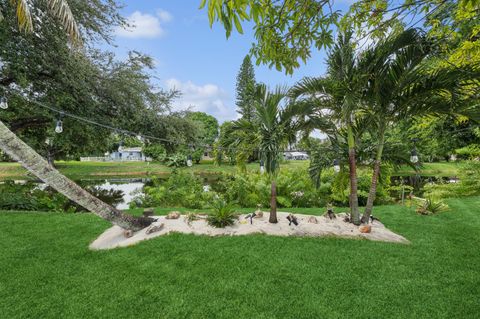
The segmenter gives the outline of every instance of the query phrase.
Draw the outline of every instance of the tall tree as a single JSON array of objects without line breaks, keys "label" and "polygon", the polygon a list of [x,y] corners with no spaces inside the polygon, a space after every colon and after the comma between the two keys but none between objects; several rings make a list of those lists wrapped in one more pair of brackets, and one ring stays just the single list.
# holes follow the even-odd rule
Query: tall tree
[{"label": "tall tree", "polygon": [[[154,220],[150,218],[139,218],[126,215],[96,198],[65,177],[49,165],[42,157],[10,131],[7,126],[0,122],[0,148],[8,155],[19,162],[28,170],[47,184],[72,200],[101,217],[115,224],[127,229],[138,230],[147,226]],[[50,43],[45,43],[44,35],[58,34],[56,44],[61,44],[63,39],[64,46],[58,45],[65,53],[67,35],[59,33],[58,18],[71,39],[78,44],[79,35],[77,24],[66,1],[30,2],[19,0],[9,2],[16,7],[5,6],[5,2],[1,3],[2,24],[6,25],[5,16],[11,21],[14,14],[17,15],[20,28],[29,31],[38,28],[35,33],[21,35],[11,24],[6,28],[1,27],[3,37],[10,32],[20,38],[30,39],[37,42],[34,46],[24,47],[25,51],[18,51],[16,57],[27,51],[35,52],[40,47],[50,46]],[[107,21],[119,21],[114,3],[104,7],[99,0],[89,0],[93,7],[78,5],[89,11],[93,8],[105,7],[103,11],[90,15],[81,16],[81,24],[87,32],[106,38],[108,33],[102,31]],[[20,86],[26,86],[36,94],[41,96],[45,88],[39,90],[31,85],[25,78],[18,78],[18,70],[9,69],[10,63],[2,62],[2,68],[7,70],[6,76],[2,75],[0,82],[2,86],[7,87],[12,84],[16,84]],[[43,76],[48,79],[54,75],[48,67],[56,65],[54,61],[43,65],[37,62],[32,65],[19,63],[20,70],[31,68],[34,74]],[[42,57],[38,60],[43,62],[59,53],[50,47]],[[11,45],[21,48],[27,41],[9,41]],[[43,22],[36,25],[31,25],[31,21],[39,19]],[[73,55],[77,54],[81,57],[81,52],[72,52]],[[55,19],[47,13],[52,11]]]},{"label": "tall tree", "polygon": [[338,40],[328,54],[327,62],[328,68],[326,77],[320,78],[305,78],[295,85],[291,90],[290,94],[295,98],[303,97],[309,99],[314,106],[311,111],[319,114],[323,110],[329,110],[336,124],[346,131],[346,136],[348,148],[349,169],[350,179],[350,210],[352,221],[356,225],[360,224],[360,215],[358,205],[358,198],[356,165],[356,140],[358,135],[355,129],[361,107],[360,100],[360,88],[364,79],[358,65],[358,60],[353,45],[351,32],[347,32],[339,35]]},{"label": "tall tree", "polygon": [[249,54],[244,59],[240,68],[239,72],[237,76],[236,89],[236,98],[237,112],[243,116],[241,117],[248,121],[253,121],[255,113],[254,100],[256,82],[254,70]]},{"label": "tall tree", "polygon": [[361,68],[368,77],[368,85],[363,89],[365,102],[368,106],[371,118],[376,127],[378,137],[371,186],[363,220],[368,221],[373,207],[385,140],[385,134],[392,123],[418,115],[433,115],[442,114],[461,115],[478,119],[478,110],[468,101],[475,98],[475,91],[474,87],[478,87],[478,72],[468,66],[451,68],[437,68],[431,58],[432,48],[431,44],[419,30],[409,29],[398,33],[393,33],[385,39],[372,46],[362,53]]},{"label": "tall tree", "polygon": [[[265,169],[271,181],[271,197],[269,223],[278,223],[277,216],[276,177],[279,169],[279,165],[282,149],[295,141],[298,128],[297,123],[294,119],[295,115],[293,106],[289,105],[286,107],[282,108],[287,96],[286,90],[278,87],[272,92],[269,92],[266,86],[263,84],[257,87],[255,103],[255,115],[257,119],[257,123],[255,124],[244,119],[240,119],[234,122],[232,130],[236,131],[247,132],[257,131],[256,138],[258,138],[260,158],[265,162]],[[259,125],[259,129],[255,130],[255,125]],[[252,142],[250,139],[246,142]]]}]

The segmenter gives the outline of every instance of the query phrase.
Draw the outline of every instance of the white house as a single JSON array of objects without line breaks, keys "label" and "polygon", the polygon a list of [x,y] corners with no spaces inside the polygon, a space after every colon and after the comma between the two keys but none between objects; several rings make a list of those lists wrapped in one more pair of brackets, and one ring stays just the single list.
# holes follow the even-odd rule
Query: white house
[{"label": "white house", "polygon": [[286,152],[284,152],[284,158],[287,160],[307,160],[309,159],[309,155],[308,154],[304,152],[288,151]]},{"label": "white house", "polygon": [[146,161],[147,159],[143,153],[141,147],[132,147],[128,148],[120,147],[119,146],[118,151],[110,153],[108,156],[108,160],[115,161]]}]

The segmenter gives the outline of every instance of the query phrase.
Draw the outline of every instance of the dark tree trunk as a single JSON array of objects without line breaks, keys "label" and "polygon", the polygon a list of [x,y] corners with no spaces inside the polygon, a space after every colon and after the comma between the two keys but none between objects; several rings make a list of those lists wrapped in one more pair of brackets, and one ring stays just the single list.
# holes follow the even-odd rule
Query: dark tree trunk
[{"label": "dark tree trunk", "polygon": [[348,135],[349,157],[349,167],[350,189],[350,210],[352,223],[356,225],[360,225],[360,216],[358,206],[358,187],[357,182],[356,163],[355,140],[351,126],[348,126]]},{"label": "dark tree trunk", "polygon": [[36,176],[46,184],[76,203],[106,220],[125,229],[137,231],[150,225],[155,219],[144,217],[136,217],[125,214],[95,197],[70,180],[48,164],[43,158],[14,134],[0,121],[0,149],[15,160],[22,164],[22,166]]},{"label": "dark tree trunk", "polygon": [[277,217],[277,206],[276,183],[274,179],[272,179],[271,186],[271,196],[270,211],[269,222],[272,223],[276,223],[278,222]]},{"label": "dark tree trunk", "polygon": [[377,148],[376,161],[375,159],[371,185],[364,214],[362,219],[365,223],[369,223],[369,221],[373,208],[374,200],[375,202],[377,188],[381,165],[381,161],[383,153],[384,143],[384,131],[382,128],[379,133],[379,144]]}]

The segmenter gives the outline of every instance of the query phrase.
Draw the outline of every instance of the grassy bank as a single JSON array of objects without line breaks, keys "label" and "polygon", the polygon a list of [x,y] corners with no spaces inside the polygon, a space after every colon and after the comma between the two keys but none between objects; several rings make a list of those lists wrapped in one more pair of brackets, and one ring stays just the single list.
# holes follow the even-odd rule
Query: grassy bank
[{"label": "grassy bank", "polygon": [[[108,162],[87,162],[65,161],[60,161],[56,163],[57,168],[64,174],[73,179],[117,178],[130,178],[154,176],[165,176],[172,172],[170,168],[158,163],[134,162],[124,162],[120,163]],[[427,163],[423,165],[420,174],[426,176],[457,176],[462,164],[460,163],[444,163]],[[0,163],[0,180],[13,179],[26,179],[33,177],[17,163]],[[217,166],[212,163],[202,163],[189,168],[184,168],[201,175],[214,175],[220,172],[233,172],[237,169],[235,166],[227,165]],[[309,162],[307,161],[289,161],[282,164],[282,168],[307,167]],[[413,175],[416,173],[409,167],[402,167],[393,175]],[[252,163],[247,165],[247,170],[259,170],[258,163]]]},{"label": "grassy bank", "polygon": [[[0,312],[4,318],[217,318],[475,318],[480,311],[479,245],[480,241],[480,197],[450,201],[451,210],[437,216],[417,216],[412,209],[399,206],[380,206],[374,211],[388,227],[409,239],[413,244],[408,245],[330,238],[286,238],[262,236],[234,237],[210,237],[175,234],[145,242],[133,247],[99,252],[88,251],[88,244],[108,227],[107,223],[90,214],[18,213],[0,212]],[[318,209],[300,211],[322,213]]]}]

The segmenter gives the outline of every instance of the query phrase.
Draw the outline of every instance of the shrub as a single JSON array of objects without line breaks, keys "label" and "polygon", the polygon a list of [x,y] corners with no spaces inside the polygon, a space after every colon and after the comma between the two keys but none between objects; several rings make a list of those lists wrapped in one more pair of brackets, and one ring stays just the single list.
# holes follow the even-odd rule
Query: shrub
[{"label": "shrub", "polygon": [[459,182],[455,183],[431,184],[425,185],[424,190],[424,196],[439,199],[441,198],[456,197],[475,196],[480,195],[480,162],[472,161],[465,164],[462,168],[461,172],[459,176]]},{"label": "shrub", "polygon": [[448,205],[446,205],[443,201],[430,198],[426,198],[425,200],[420,200],[420,201],[417,205],[417,207],[416,212],[423,215],[431,215],[440,213],[444,211],[448,210]]},{"label": "shrub", "polygon": [[137,196],[131,203],[131,207],[179,206],[190,208],[203,208],[212,195],[211,192],[204,192],[203,188],[203,184],[200,178],[196,176],[191,172],[183,171],[176,171],[165,181],[158,179],[153,180],[153,186],[145,186],[144,191],[144,195]]},{"label": "shrub", "polygon": [[471,144],[464,147],[455,150],[455,152],[458,156],[459,159],[464,159],[471,160],[480,157],[480,145],[478,144]]},{"label": "shrub", "polygon": [[181,153],[174,153],[166,158],[165,162],[167,166],[176,168],[186,166],[186,158],[185,154]]},{"label": "shrub", "polygon": [[221,198],[218,198],[212,202],[212,207],[213,213],[208,216],[207,219],[208,224],[214,227],[220,228],[224,228],[224,227],[233,225],[238,216],[235,212],[232,204],[228,202]]},{"label": "shrub", "polygon": [[[348,169],[335,174],[332,185],[331,196],[332,201],[337,205],[349,205],[350,185]],[[391,175],[392,169],[390,165],[382,165],[378,183],[377,185],[376,198],[375,203],[385,203],[391,201],[391,198],[389,194],[389,190],[391,179]],[[373,170],[365,168],[361,168],[357,170],[357,180],[359,205],[365,205],[367,201],[369,192],[370,191],[371,181]]]},{"label": "shrub", "polygon": [[167,154],[165,149],[162,145],[158,144],[154,144],[156,145],[150,145],[144,148],[143,151],[146,156],[152,158],[153,161],[159,162],[163,162],[166,160],[166,156]]}]

